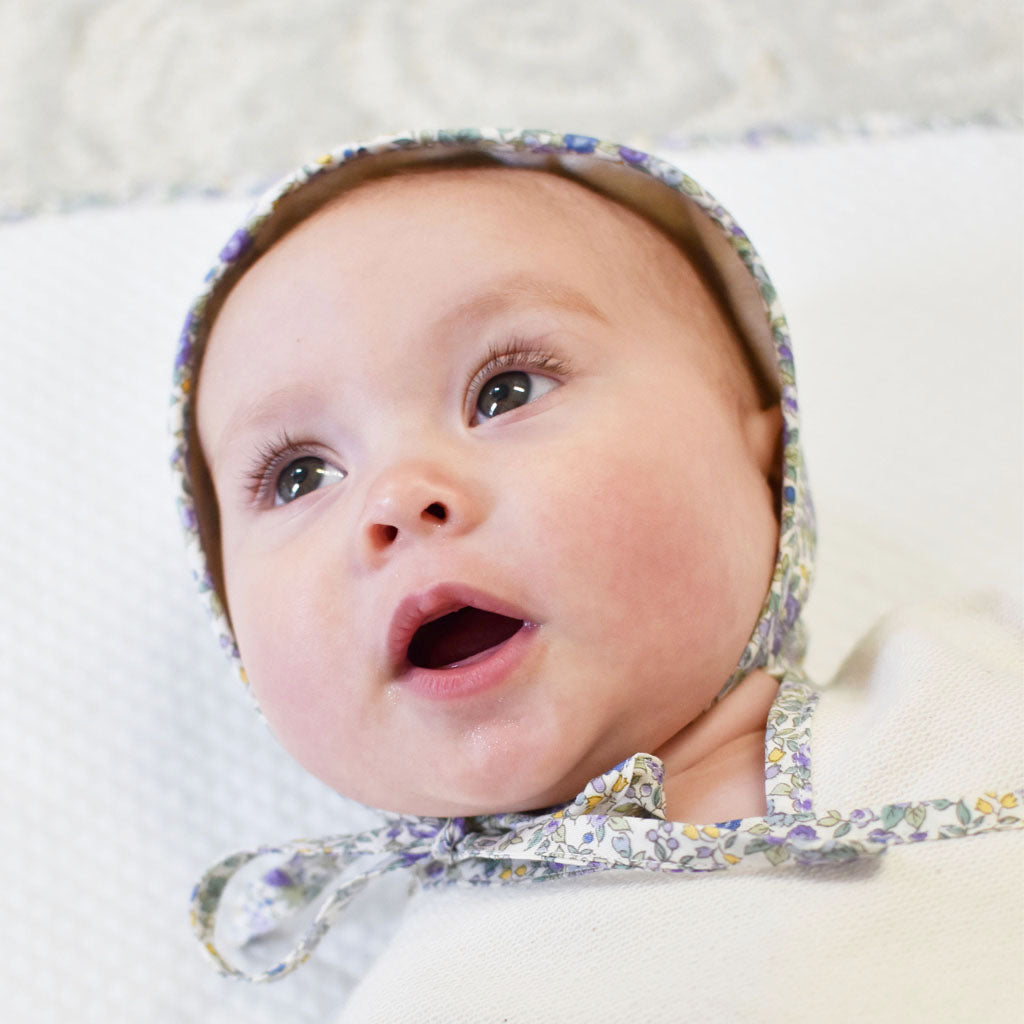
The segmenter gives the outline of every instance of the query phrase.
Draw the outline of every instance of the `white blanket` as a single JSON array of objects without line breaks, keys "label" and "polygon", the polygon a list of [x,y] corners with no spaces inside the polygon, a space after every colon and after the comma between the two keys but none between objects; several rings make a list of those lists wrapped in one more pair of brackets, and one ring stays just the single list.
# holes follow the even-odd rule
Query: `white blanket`
[{"label": "white blanket", "polygon": [[[371,814],[338,798],[291,764],[250,710],[212,643],[185,569],[167,476],[164,425],[172,350],[187,299],[246,201],[214,199],[90,210],[0,226],[0,422],[6,486],[0,508],[0,880],[0,1008],[5,1021],[317,1023],[332,1014],[385,939],[403,897],[394,885],[378,888],[349,914],[309,965],[277,985],[251,989],[219,980],[195,952],[185,916],[189,889],[200,870],[223,852],[267,841],[361,826]],[[1024,275],[1021,134],[965,129],[899,138],[700,151],[674,158],[724,200],[760,247],[790,315],[803,405],[805,445],[821,521],[819,578],[809,611],[812,674],[828,678],[858,635],[888,606],[993,585],[1019,594],[1022,586],[1022,336],[1020,283]]]}]

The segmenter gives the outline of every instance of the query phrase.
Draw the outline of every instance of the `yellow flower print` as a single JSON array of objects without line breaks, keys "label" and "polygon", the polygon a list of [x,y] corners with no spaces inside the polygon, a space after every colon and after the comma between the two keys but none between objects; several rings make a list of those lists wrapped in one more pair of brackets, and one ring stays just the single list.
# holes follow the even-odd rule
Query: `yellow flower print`
[{"label": "yellow flower print", "polygon": [[780,748],[774,748],[768,756],[768,761],[772,763],[777,763],[784,755],[784,751]]},{"label": "yellow flower print", "polygon": [[683,833],[689,838],[696,841],[699,837],[699,833],[696,827],[690,823],[683,826]]},{"label": "yellow flower print", "polygon": [[1011,792],[1006,794],[1000,798],[999,802],[1002,807],[1007,809],[1017,807],[1018,805],[1018,801],[1015,794]]},{"label": "yellow flower print", "polygon": [[616,793],[620,792],[625,789],[628,783],[625,777],[620,775],[612,787],[612,791]]}]

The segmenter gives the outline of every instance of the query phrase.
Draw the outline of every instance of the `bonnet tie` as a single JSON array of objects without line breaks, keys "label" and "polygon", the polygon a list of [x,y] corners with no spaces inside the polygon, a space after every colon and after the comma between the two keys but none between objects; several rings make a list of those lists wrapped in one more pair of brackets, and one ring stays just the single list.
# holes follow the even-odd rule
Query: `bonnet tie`
[{"label": "bonnet tie", "polygon": [[[703,873],[746,865],[829,865],[884,853],[890,846],[1022,827],[1024,820],[1012,810],[1024,804],[1024,791],[973,793],[960,798],[891,804],[847,811],[811,809],[809,784],[768,795],[768,815],[703,825],[667,821],[664,815],[663,763],[654,755],[639,753],[593,781],[569,804],[539,813],[513,813],[464,818],[395,817],[373,830],[235,853],[209,868],[192,893],[191,921],[202,946],[222,974],[257,982],[281,978],[303,964],[350,901],[376,877],[405,868],[424,886],[490,884],[557,878],[608,869],[631,869],[677,873]],[[233,946],[245,959],[258,940],[297,934],[306,920],[310,921],[277,964],[255,972],[230,961],[218,946],[221,931],[233,931]],[[768,761],[784,778],[802,775],[801,747],[791,750],[776,733],[778,746],[768,745]],[[797,700],[810,689],[803,684],[787,688]]]}]

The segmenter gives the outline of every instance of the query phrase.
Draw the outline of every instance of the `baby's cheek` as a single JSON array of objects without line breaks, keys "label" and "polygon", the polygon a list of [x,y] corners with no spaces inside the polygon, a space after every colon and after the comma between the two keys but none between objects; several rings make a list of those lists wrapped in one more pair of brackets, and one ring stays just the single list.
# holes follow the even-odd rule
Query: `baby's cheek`
[{"label": "baby's cheek", "polygon": [[569,587],[582,610],[598,629],[613,615],[620,622],[627,609],[635,609],[655,629],[686,616],[693,622],[715,614],[714,587],[716,576],[713,554],[717,541],[712,524],[705,519],[699,492],[658,460],[621,457],[609,446],[597,457],[566,459],[569,471],[551,476],[551,499],[537,510],[537,535],[548,539],[543,547],[553,556],[545,570],[554,586]]},{"label": "baby's cheek", "polygon": [[336,664],[338,651],[330,652],[323,638],[333,634],[316,611],[317,582],[310,580],[303,586],[289,584],[294,575],[283,575],[272,559],[262,562],[259,575],[253,574],[236,591],[233,619],[241,656],[254,696],[270,726],[282,745],[310,770],[320,775],[321,749],[334,744],[338,723],[345,720],[339,713],[339,680],[345,678],[346,666]]}]

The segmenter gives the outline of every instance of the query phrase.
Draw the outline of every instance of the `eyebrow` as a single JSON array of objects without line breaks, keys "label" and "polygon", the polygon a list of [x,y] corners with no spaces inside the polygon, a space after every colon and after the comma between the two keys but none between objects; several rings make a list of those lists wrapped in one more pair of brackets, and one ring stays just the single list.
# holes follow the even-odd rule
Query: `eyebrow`
[{"label": "eyebrow", "polygon": [[497,316],[525,305],[537,304],[589,317],[607,323],[609,318],[583,293],[567,285],[555,283],[527,274],[516,274],[499,280],[480,293],[460,303],[437,320],[437,326],[443,333],[468,323]]},{"label": "eyebrow", "polygon": [[225,452],[236,446],[237,439],[257,431],[265,424],[279,422],[284,410],[300,401],[312,402],[314,398],[314,390],[304,383],[288,384],[277,389],[236,410],[218,437],[217,452],[206,450],[205,455],[212,471],[214,467],[214,453],[222,458]]}]

